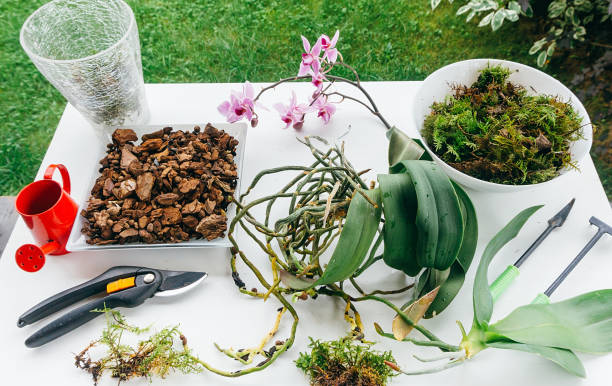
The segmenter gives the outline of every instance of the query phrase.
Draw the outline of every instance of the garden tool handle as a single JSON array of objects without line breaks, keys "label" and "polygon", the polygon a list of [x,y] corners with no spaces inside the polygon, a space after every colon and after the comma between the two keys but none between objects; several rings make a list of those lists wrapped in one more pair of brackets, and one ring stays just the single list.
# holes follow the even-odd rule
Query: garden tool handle
[{"label": "garden tool handle", "polygon": [[491,293],[494,301],[496,301],[501,295],[514,281],[519,275],[519,269],[513,265],[509,265],[493,282],[489,287]]},{"label": "garden tool handle", "polygon": [[549,304],[550,302],[550,298],[546,295],[543,293],[539,293],[532,301],[530,304]]},{"label": "garden tool handle", "polygon": [[34,306],[19,317],[17,324],[18,328],[31,324],[66,307],[97,293],[105,291],[108,282],[134,275],[143,269],[143,267],[127,266],[118,266],[109,269],[100,275],[88,281],[68,289],[46,299]]},{"label": "garden tool handle", "polygon": [[75,329],[102,314],[101,310],[108,308],[123,307],[132,308],[141,304],[156,292],[160,282],[158,281],[149,284],[145,284],[117,292],[111,294],[102,298],[96,299],[82,306],[75,309],[44,326],[33,334],[25,341],[25,345],[30,348],[39,347]]}]

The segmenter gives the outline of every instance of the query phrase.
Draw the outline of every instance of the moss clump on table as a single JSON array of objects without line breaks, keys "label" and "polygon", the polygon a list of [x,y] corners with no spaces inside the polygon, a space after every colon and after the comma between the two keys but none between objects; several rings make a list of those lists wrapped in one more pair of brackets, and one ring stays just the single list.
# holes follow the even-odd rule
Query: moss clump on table
[{"label": "moss clump on table", "polygon": [[359,344],[350,339],[342,339],[335,341],[323,342],[310,338],[311,353],[301,353],[295,363],[297,367],[305,372],[310,379],[311,385],[322,386],[338,386],[343,385],[382,386],[386,385],[389,379],[396,374],[385,362],[396,363],[391,352],[380,352],[371,350],[371,344]]},{"label": "moss clump on table", "polygon": [[509,82],[510,70],[501,66],[489,67],[482,69],[476,82],[470,86],[453,85],[454,94],[442,102],[435,102],[431,107],[432,111],[425,119],[423,133],[425,139],[439,157],[456,169],[476,178],[496,183],[518,185],[540,183],[556,177],[563,168],[574,167],[571,159],[570,144],[581,137],[581,117],[570,105],[554,96],[542,95],[529,95],[524,87]]}]

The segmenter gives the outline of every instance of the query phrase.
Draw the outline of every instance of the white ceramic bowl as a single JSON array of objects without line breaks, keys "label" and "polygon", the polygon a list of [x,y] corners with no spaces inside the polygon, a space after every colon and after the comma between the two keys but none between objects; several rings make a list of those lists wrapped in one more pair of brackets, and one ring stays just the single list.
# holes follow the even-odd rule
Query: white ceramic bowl
[{"label": "white ceramic bowl", "polygon": [[478,179],[461,172],[448,165],[434,153],[421,135],[425,118],[431,111],[430,106],[435,102],[444,101],[445,97],[453,93],[450,85],[455,84],[470,85],[477,80],[479,71],[487,66],[500,64],[512,71],[508,81],[524,86],[529,94],[541,94],[554,95],[565,101],[569,102],[582,118],[582,134],[583,138],[574,142],[570,145],[572,160],[580,169],[581,161],[589,152],[592,142],[592,129],[587,111],[577,97],[559,81],[541,71],[525,65],[509,61],[493,59],[472,59],[451,64],[437,70],[426,78],[417,92],[413,105],[413,114],[418,134],[418,138],[422,140],[426,149],[436,163],[438,163],[451,179],[468,188],[479,191],[500,192],[513,192],[531,189],[547,185],[562,178],[567,174],[577,172],[573,169],[565,169],[560,171],[560,175],[548,181],[536,184],[526,185],[510,185],[493,183]]}]

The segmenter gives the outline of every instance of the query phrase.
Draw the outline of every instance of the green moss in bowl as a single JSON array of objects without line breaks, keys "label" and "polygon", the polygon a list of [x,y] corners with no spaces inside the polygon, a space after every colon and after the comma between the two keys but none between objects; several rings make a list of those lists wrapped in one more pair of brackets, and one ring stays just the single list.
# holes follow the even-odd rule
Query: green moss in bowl
[{"label": "green moss in bowl", "polygon": [[426,117],[422,133],[425,140],[440,158],[455,169],[479,179],[500,184],[518,185],[533,184],[547,181],[559,175],[560,170],[574,166],[571,159],[570,143],[581,138],[581,118],[570,104],[554,96],[542,95],[529,95],[524,87],[509,82],[510,70],[502,66],[488,66],[480,71],[478,79],[471,86],[453,85],[454,95],[448,96],[444,102],[435,102],[431,107],[431,113]]}]

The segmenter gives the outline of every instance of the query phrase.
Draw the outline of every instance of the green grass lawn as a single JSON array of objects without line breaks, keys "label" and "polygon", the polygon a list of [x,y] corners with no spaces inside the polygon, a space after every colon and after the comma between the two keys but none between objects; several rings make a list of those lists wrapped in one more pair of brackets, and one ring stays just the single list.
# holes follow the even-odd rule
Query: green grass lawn
[{"label": "green grass lawn", "polygon": [[[363,80],[421,80],[440,66],[467,58],[488,57],[508,59],[534,65],[534,58],[526,54],[532,42],[530,24],[507,23],[496,33],[466,25],[463,19],[454,16],[455,7],[441,7],[432,14],[427,0],[418,0],[391,2],[387,0],[311,1],[297,2],[289,0],[265,1],[256,0],[202,1],[176,0],[128,0],[136,15],[140,33],[145,82],[212,82],[271,81],[297,73],[301,48],[300,33],[312,39],[322,33],[332,34],[337,29],[341,29],[341,39],[338,45],[346,61],[358,70]],[[34,177],[65,105],[65,100],[38,72],[19,45],[19,29],[29,14],[46,2],[42,0],[3,0],[0,4],[0,38],[2,50],[0,56],[0,195],[13,195]],[[571,74],[550,67],[548,71],[564,80]]]}]

